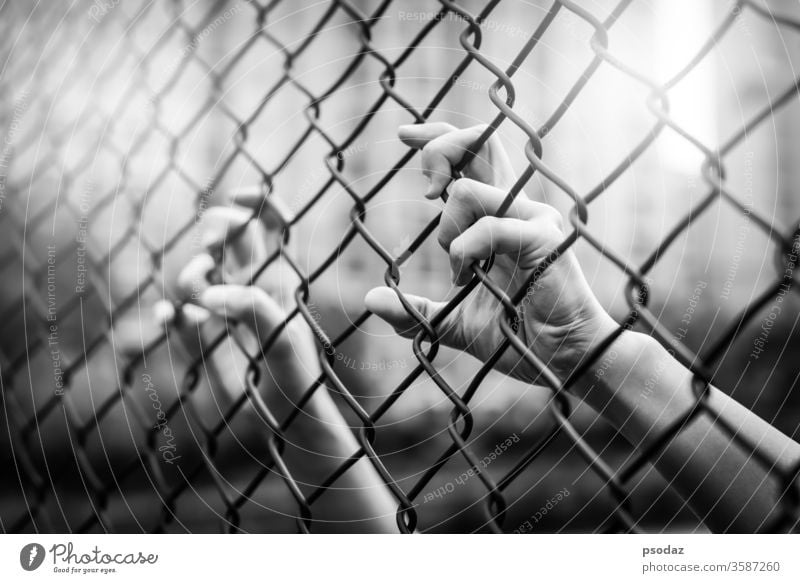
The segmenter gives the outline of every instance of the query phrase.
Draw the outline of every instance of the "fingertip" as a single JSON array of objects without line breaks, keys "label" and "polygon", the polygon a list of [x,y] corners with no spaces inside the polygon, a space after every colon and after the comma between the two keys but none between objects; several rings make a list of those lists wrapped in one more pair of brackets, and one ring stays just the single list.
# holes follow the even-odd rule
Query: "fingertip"
[{"label": "fingertip", "polygon": [[193,326],[198,326],[206,322],[210,317],[210,312],[206,309],[200,306],[192,304],[184,304],[181,308],[182,316],[186,324]]},{"label": "fingertip", "polygon": [[396,297],[393,291],[387,287],[376,287],[367,292],[364,299],[365,307],[372,312],[378,314],[391,304]]},{"label": "fingertip", "polygon": [[447,191],[452,179],[450,174],[446,174],[440,171],[434,171],[428,170],[429,186],[425,194],[426,198],[431,199],[441,198],[444,192]]},{"label": "fingertip", "polygon": [[235,204],[252,209],[257,208],[261,205],[266,197],[264,190],[261,186],[251,186],[238,189],[230,193],[230,200]]},{"label": "fingertip", "polygon": [[398,126],[398,136],[407,146],[417,149],[423,148],[429,142],[444,134],[454,130],[454,126],[444,122],[423,122],[425,123],[405,124]]},{"label": "fingertip", "polygon": [[401,142],[407,146],[416,149],[420,149],[425,146],[426,141],[421,139],[419,128],[419,126],[408,124],[410,125],[402,125],[398,127],[398,136]]},{"label": "fingertip", "polygon": [[378,287],[369,291],[366,295],[364,300],[367,309],[389,325],[398,333],[402,335],[415,325],[409,317],[402,304],[393,290],[387,287]]},{"label": "fingertip", "polygon": [[426,199],[430,200],[434,200],[440,197],[440,193],[432,182],[429,181],[429,185],[424,195]]},{"label": "fingertip", "polygon": [[157,325],[162,326],[169,324],[174,320],[176,311],[172,303],[165,299],[161,299],[156,302],[153,307],[153,318]]},{"label": "fingertip", "polygon": [[465,250],[463,237],[463,233],[456,237],[451,241],[448,249],[448,253],[450,258],[451,264],[455,264],[456,263],[460,264],[463,260]]}]

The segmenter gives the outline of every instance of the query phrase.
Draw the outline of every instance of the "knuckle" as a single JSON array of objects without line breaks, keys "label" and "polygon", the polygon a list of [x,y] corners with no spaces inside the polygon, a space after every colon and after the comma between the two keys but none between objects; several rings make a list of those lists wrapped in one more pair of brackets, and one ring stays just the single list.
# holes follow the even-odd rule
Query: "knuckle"
[{"label": "knuckle", "polygon": [[520,199],[518,196],[512,203],[503,216],[508,218],[520,220],[526,220],[531,215],[531,211],[528,205],[529,201]]},{"label": "knuckle", "polygon": [[[468,131],[464,132],[464,136],[468,141],[467,146],[472,145],[473,142],[486,132],[490,125],[486,123],[482,123],[470,127]],[[492,133],[489,139],[495,138],[495,133]]]},{"label": "knuckle", "polygon": [[450,246],[449,251],[448,249],[449,259],[452,267],[458,270],[462,267],[464,258],[464,246],[460,240],[456,239]]},{"label": "knuckle", "polygon": [[456,128],[452,129],[440,135],[428,143],[422,150],[423,156],[427,156],[431,159],[439,159],[443,158],[451,162],[457,161],[463,154],[466,150],[466,146],[462,145],[458,140],[458,134]]},{"label": "knuckle", "polygon": [[547,251],[551,251],[555,247],[562,241],[564,233],[561,228],[552,222],[548,221],[545,224],[542,230],[543,236],[548,242]]},{"label": "knuckle", "polygon": [[493,227],[497,222],[501,220],[496,217],[492,216],[483,216],[476,221],[473,227],[477,229],[481,232],[487,232],[491,231]]},{"label": "knuckle", "polygon": [[437,162],[442,156],[441,147],[433,141],[424,146],[421,152],[421,157],[423,169],[424,172],[432,177],[439,174],[439,172],[433,172]]},{"label": "knuckle", "polygon": [[450,185],[449,191],[449,195],[453,202],[453,203],[460,204],[465,202],[473,196],[472,189],[472,181],[465,178],[459,178]]},{"label": "knuckle", "polygon": [[457,130],[457,128],[451,124],[447,122],[435,122],[431,124],[431,127],[443,134],[450,133]]},{"label": "knuckle", "polygon": [[543,217],[545,221],[549,223],[553,226],[559,231],[563,231],[564,226],[564,222],[562,214],[555,208],[549,205],[545,205],[544,210]]},{"label": "knuckle", "polygon": [[450,134],[443,134],[429,141],[422,149],[422,155],[430,157],[431,156],[436,156],[440,154],[442,150],[443,146],[443,138]]}]

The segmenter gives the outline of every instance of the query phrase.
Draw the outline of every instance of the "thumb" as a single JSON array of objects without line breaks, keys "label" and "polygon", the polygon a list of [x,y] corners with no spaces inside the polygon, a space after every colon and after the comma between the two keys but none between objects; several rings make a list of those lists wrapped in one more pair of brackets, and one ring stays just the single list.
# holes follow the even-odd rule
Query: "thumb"
[{"label": "thumb", "polygon": [[285,320],[285,314],[278,305],[267,293],[260,289],[252,286],[232,285],[214,285],[204,290],[199,299],[200,305],[215,314],[227,320],[231,319],[247,326],[262,343],[268,338],[275,328]]},{"label": "thumb", "polygon": [[[417,322],[412,315],[408,313],[394,291],[387,287],[378,287],[369,291],[365,297],[365,304],[367,309],[391,325],[398,334],[406,338],[413,338],[422,327]],[[449,347],[463,349],[463,343],[457,318],[453,318],[452,314],[436,327],[441,342]],[[441,308],[445,306],[445,302],[437,302],[424,297],[404,293],[404,298],[429,322]]]}]

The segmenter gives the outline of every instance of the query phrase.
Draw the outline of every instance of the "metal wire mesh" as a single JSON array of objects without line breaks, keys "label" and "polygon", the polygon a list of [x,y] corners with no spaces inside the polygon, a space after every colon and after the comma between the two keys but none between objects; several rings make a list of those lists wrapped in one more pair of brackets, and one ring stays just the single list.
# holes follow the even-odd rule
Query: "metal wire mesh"
[{"label": "metal wire mesh", "polygon": [[[800,466],[786,472],[771,467],[756,443],[749,443],[719,417],[705,398],[718,362],[750,322],[782,291],[796,292],[793,272],[783,275],[798,248],[800,229],[782,234],[727,187],[725,158],[749,135],[795,101],[800,80],[787,76],[783,90],[736,126],[722,143],[711,149],[670,115],[670,91],[695,71],[745,12],[787,34],[796,34],[800,22],[778,16],[752,0],[731,2],[714,33],[667,83],[657,82],[616,55],[609,44],[616,23],[634,1],[622,0],[602,19],[578,2],[554,0],[511,61],[501,65],[482,51],[482,35],[501,1],[491,0],[471,11],[454,1],[424,2],[431,15],[391,57],[375,47],[375,29],[400,2],[331,0],[315,15],[310,29],[287,40],[278,18],[287,1],[208,3],[199,19],[181,1],[128,7],[112,2],[76,5],[31,19],[27,8],[3,4],[3,106],[1,124],[15,144],[4,159],[1,221],[11,243],[1,252],[0,269],[22,283],[18,295],[5,298],[2,318],[14,338],[2,347],[2,390],[8,449],[16,484],[4,497],[3,531],[185,531],[181,508],[208,515],[207,529],[253,530],[242,522],[264,504],[280,481],[294,502],[284,510],[301,532],[313,531],[315,506],[358,459],[368,458],[397,501],[397,524],[403,533],[416,530],[425,507],[420,500],[446,465],[460,458],[475,471],[483,491],[475,500],[483,511],[487,531],[511,531],[508,493],[557,439],[567,439],[602,482],[597,496],[608,497],[612,509],[593,528],[614,531],[640,531],[633,483],[669,440],[696,416],[709,416],[785,485],[779,516],[764,531],[789,530],[798,520]],[[496,108],[473,152],[501,127],[516,126],[526,137],[526,164],[501,211],[537,176],[571,201],[571,232],[527,284],[534,286],[553,260],[582,240],[626,278],[628,313],[619,330],[636,326],[651,333],[693,372],[697,406],[644,450],[616,466],[575,427],[568,393],[572,380],[562,383],[516,334],[513,325],[528,286],[510,298],[492,280],[491,261],[474,269],[475,278],[431,322],[403,302],[423,329],[413,341],[414,366],[377,406],[366,408],[349,383],[334,355],[373,316],[365,310],[337,330],[315,316],[313,284],[344,261],[349,247],[361,244],[385,266],[384,281],[403,300],[403,267],[435,233],[439,214],[390,252],[368,220],[374,200],[414,158],[414,150],[405,152],[366,187],[348,176],[348,155],[390,108],[404,115],[407,123],[430,120],[470,67],[491,75],[493,83],[473,95]],[[177,299],[165,281],[175,267],[174,250],[189,247],[204,210],[220,198],[219,185],[244,165],[256,177],[288,243],[301,220],[337,188],[348,195],[349,222],[321,261],[306,271],[282,248],[255,271],[257,275],[282,258],[298,276],[297,305],[286,320],[304,319],[318,337],[322,375],[307,389],[302,404],[316,391],[332,391],[353,423],[360,448],[321,484],[305,487],[284,461],[285,433],[300,412],[278,420],[258,395],[259,364],[284,327],[244,360],[247,391],[212,419],[198,405],[206,359],[224,344],[230,330],[222,330],[184,370],[173,370],[179,389],[163,407],[165,421],[184,424],[197,445],[176,467],[162,464],[160,431],[135,395],[173,331],[167,328],[132,355],[115,355],[114,324],[149,298]],[[754,297],[698,355],[674,335],[650,306],[649,274],[679,237],[718,203],[732,206],[770,239],[776,262],[773,283]],[[665,132],[673,132],[702,156],[703,200],[672,226],[643,262],[635,263],[604,244],[587,226],[592,207]],[[608,67],[646,88],[652,122],[646,134],[591,190],[579,192],[547,165],[548,138],[598,71]],[[550,389],[550,425],[515,463],[501,473],[481,466],[474,446],[472,401],[503,351],[517,351]],[[377,447],[381,421],[418,379],[427,376],[451,405],[446,445],[425,469],[400,482]],[[588,36],[570,41],[590,47],[592,56],[545,121],[534,126],[520,112],[513,78],[538,50],[550,27],[567,14],[592,28]],[[485,286],[504,307],[504,341],[463,390],[450,385],[441,373],[436,326],[478,286]],[[418,48],[448,20],[461,30],[443,39],[460,60],[420,107],[404,96],[400,79]],[[235,421],[250,406],[270,430],[263,457],[250,460],[245,481],[235,485],[226,476],[225,443],[235,438]],[[230,105],[232,72],[252,54],[280,54],[281,69],[260,80],[262,91],[246,110]],[[320,119],[348,82],[368,76],[378,89],[346,131],[334,131]],[[256,153],[250,136],[280,99],[294,100],[304,117],[271,144],[269,161]],[[197,210],[178,225],[172,216],[155,242],[130,217],[156,217],[163,212],[165,190],[184,190]],[[311,193],[291,211],[271,203],[281,178],[293,164],[322,172],[304,188]],[[211,116],[218,121],[210,130],[224,144],[209,176],[191,159],[193,132]],[[236,31],[237,41],[219,62],[210,61],[201,41],[233,15],[252,26]],[[164,103],[193,69],[202,79],[201,97],[183,107],[179,124]],[[123,409],[134,441],[110,460],[102,426]],[[90,222],[112,225],[107,238],[58,238],[56,225],[64,221],[83,227]],[[345,56],[331,61],[321,40],[329,27],[340,27],[353,43]],[[31,389],[31,368],[53,369],[55,385],[45,398]],[[46,453],[41,434],[49,430],[69,445],[66,464]],[[75,293],[53,295],[57,270],[64,264],[77,273]],[[86,382],[104,382],[115,387],[85,415]],[[323,84],[297,72],[303,59],[327,66]],[[115,375],[91,381],[88,368],[103,359],[114,363]],[[150,508],[147,520],[119,520],[120,505]],[[78,484],[81,499],[62,504],[59,494],[67,483]],[[147,168],[138,163],[155,141],[159,141],[157,162]],[[303,148],[314,139],[328,150],[321,163]],[[121,99],[104,104],[100,87],[113,82]],[[571,378],[594,368],[611,338]],[[180,45],[179,58],[164,66],[163,52]],[[61,127],[41,130],[54,111],[60,112]],[[131,132],[130,117],[144,103],[144,114]],[[51,233],[46,251],[36,240],[39,231]],[[211,480],[212,492],[198,493],[198,483]],[[470,153],[453,172],[456,176],[469,162]],[[133,71],[125,79],[111,81],[122,71]]]}]

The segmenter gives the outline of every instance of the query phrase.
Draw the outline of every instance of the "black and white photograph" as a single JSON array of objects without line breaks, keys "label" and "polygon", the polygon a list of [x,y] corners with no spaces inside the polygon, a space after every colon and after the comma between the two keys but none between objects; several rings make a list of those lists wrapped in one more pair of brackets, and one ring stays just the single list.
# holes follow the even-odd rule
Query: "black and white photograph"
[{"label": "black and white photograph", "polygon": [[409,577],[523,579],[796,581],[800,571],[800,328],[800,2],[787,0],[0,0],[0,572],[6,581],[58,578],[140,581],[144,578],[248,576],[406,581]]}]

